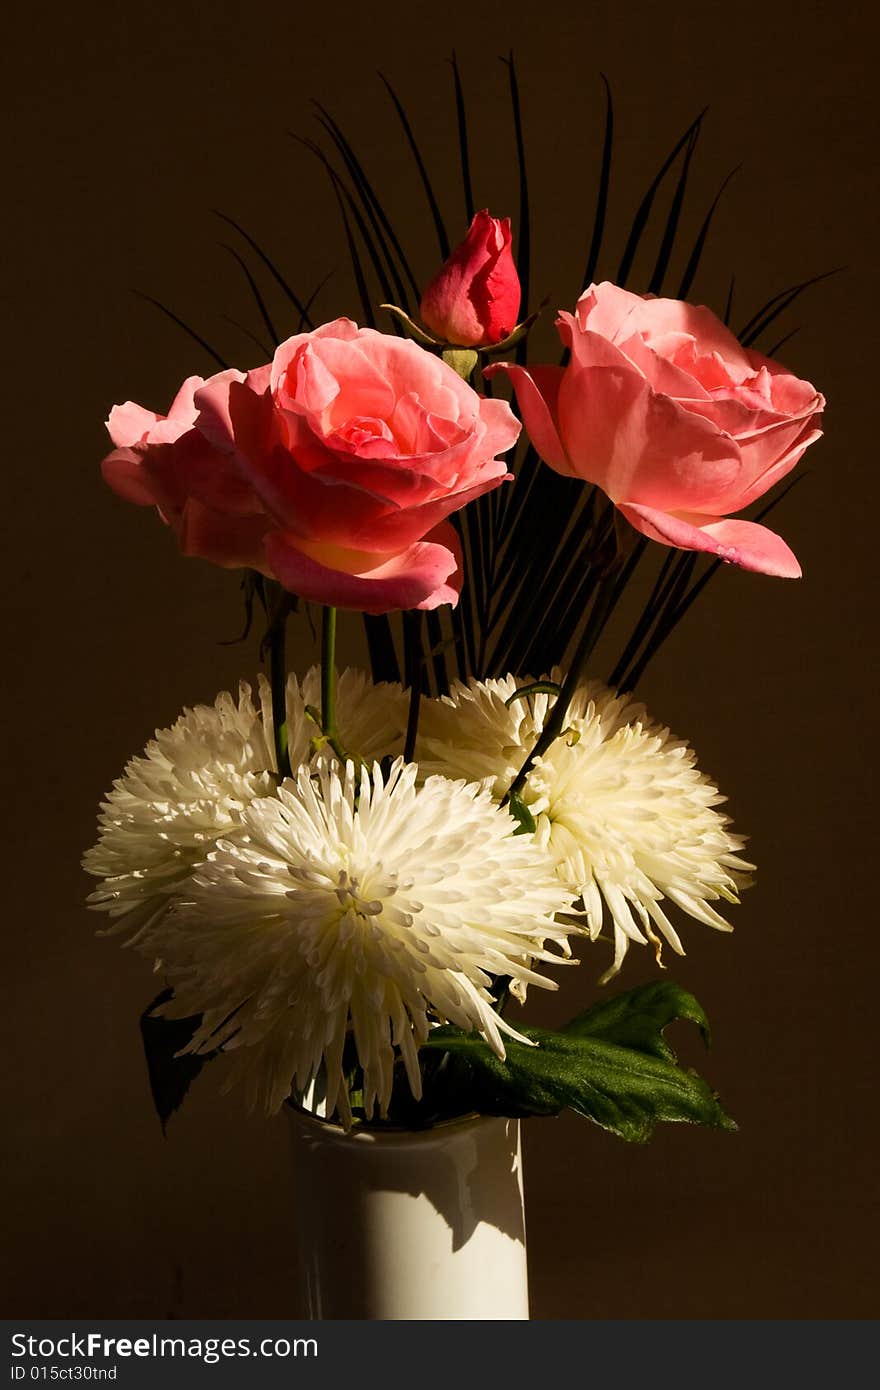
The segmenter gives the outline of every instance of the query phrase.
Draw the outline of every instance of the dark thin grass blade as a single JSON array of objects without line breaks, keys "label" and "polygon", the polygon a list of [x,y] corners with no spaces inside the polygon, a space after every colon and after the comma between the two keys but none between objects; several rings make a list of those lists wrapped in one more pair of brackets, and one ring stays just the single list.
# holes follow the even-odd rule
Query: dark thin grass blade
[{"label": "dark thin grass blade", "polygon": [[735,284],[735,275],[732,274],[730,280],[723,321],[728,328],[731,322],[734,298]]},{"label": "dark thin grass blade", "polygon": [[572,506],[556,512],[572,519],[570,525],[557,529],[556,536],[536,538],[533,554],[549,554],[552,558],[546,573],[537,581],[526,551],[512,561],[508,571],[509,579],[499,594],[499,603],[494,613],[493,631],[498,627],[501,617],[506,616],[504,625],[494,642],[493,667],[506,669],[517,664],[512,658],[522,644],[522,635],[544,621],[552,622],[564,595],[577,582],[576,561],[589,550],[595,503],[595,490],[581,486],[581,497]]},{"label": "dark thin grass blade", "polygon": [[798,285],[798,289],[793,289],[789,295],[758,323],[746,337],[740,339],[743,347],[750,347],[770,326],[782,314],[798,299],[810,284],[815,284],[815,281],[806,281],[804,285]]},{"label": "dark thin grass blade", "polygon": [[636,570],[640,564],[648,548],[648,541],[646,537],[640,537],[626,562],[618,580],[616,602],[622,597]]},{"label": "dark thin grass blade", "polygon": [[456,55],[453,50],[451,61],[453,72],[462,182],[466,216],[469,225],[473,218],[475,210],[471,178],[467,118],[465,100]]},{"label": "dark thin grass blade", "polygon": [[[520,523],[527,504],[531,501],[534,489],[546,468],[533,446],[527,441],[523,454],[511,467],[515,480],[512,486],[507,489],[508,497],[502,500],[499,524],[501,545],[506,546],[509,538]],[[510,406],[516,406],[514,397]]]},{"label": "dark thin grass blade", "polygon": [[686,145],[680,173],[671,202],[661,241],[655,266],[648,285],[648,292],[660,295],[674,248],[683,205],[686,193],[692,159],[699,139],[700,127],[698,126]]},{"label": "dark thin grass blade", "polygon": [[[614,115],[610,86],[605,73],[600,73],[606,95],[606,109],[603,147],[590,248],[581,285],[582,294],[594,282],[604,233],[607,211],[612,160]],[[567,365],[571,351],[566,347],[561,352],[559,362],[561,366]]]},{"label": "dark thin grass blade", "polygon": [[643,551],[637,548],[628,559],[615,587],[612,597],[604,612],[595,632],[593,647],[601,640],[607,626],[613,616],[632,574],[642,558]]},{"label": "dark thin grass blade", "polygon": [[484,522],[484,513],[478,504],[480,499],[476,499],[465,511],[471,537],[472,553],[477,562],[475,571],[476,585],[476,603],[478,614],[478,627],[482,630],[486,608],[489,578],[488,565],[487,539]]},{"label": "dark thin grass blade", "polygon": [[711,204],[701,227],[681,280],[677,293],[677,298],[686,299],[691,288],[701,261],[707,238],[714,216],[720,201],[727,187],[741,166],[737,166],[726,177]]},{"label": "dark thin grass blade", "polygon": [[[679,622],[724,562],[717,558],[685,595],[674,615],[673,627]],[[756,514],[755,521],[760,522],[773,512],[780,503],[809,475],[805,473],[801,473],[782,488],[778,495]]]},{"label": "dark thin grass blade", "polygon": [[558,625],[547,624],[534,635],[522,658],[522,669],[529,672],[550,673],[554,667],[563,665],[566,655],[578,631],[586,621],[600,583],[600,573],[594,568],[588,568]]},{"label": "dark thin grass blade", "polygon": [[216,361],[222,369],[227,369],[229,364],[202,336],[180,317],[159,300],[150,295],[134,290],[135,295],[156,307],[181,329]]},{"label": "dark thin grass blade", "polygon": [[400,682],[400,668],[388,614],[377,615],[363,614],[363,618],[373,678],[374,682]]},{"label": "dark thin grass blade", "polygon": [[350,223],[341,191],[332,175],[332,171],[327,171],[336,197],[343,226],[356,286],[361,303],[361,309],[365,325],[375,329],[375,318],[370,294],[356,241]]},{"label": "dark thin grass blade", "polygon": [[250,269],[244,259],[236,249],[227,243],[223,243],[223,247],[235,260],[243,272],[273,346],[277,346],[281,340],[278,334],[260,289]]},{"label": "dark thin grass blade", "polygon": [[[568,575],[581,549],[587,551],[595,506],[595,490],[571,480],[562,480],[563,486],[548,493],[545,504],[534,518],[538,528],[524,528],[518,543],[506,549],[503,581],[496,589],[489,627],[493,633],[506,613],[506,629],[514,620],[512,606],[519,606],[524,589],[543,605],[548,613],[552,611],[552,597],[559,585],[561,575]],[[538,555],[550,557],[540,578],[533,560]],[[506,632],[495,639],[502,647],[509,637]],[[570,489],[563,485],[574,482]]]},{"label": "dark thin grass blade", "polygon": [[456,665],[456,673],[459,680],[466,681],[469,673],[466,642],[464,632],[464,620],[460,611],[461,599],[458,605],[450,612],[450,623],[452,631],[453,648],[455,653]]},{"label": "dark thin grass blade", "polygon": [[325,153],[318,145],[301,137],[293,137],[303,144],[320,162],[330,178],[338,198],[344,198],[355,223],[379,284],[382,296],[386,301],[392,298],[394,292],[378,249],[368,229],[362,212],[350,190]]},{"label": "dark thin grass blade", "polygon": [[637,210],[616,277],[616,284],[624,287],[631,271],[636,254],[647,224],[655,197],[667,173],[682,150],[686,146],[700,126],[706,114],[706,107],[691,124],[677,142],[649,186]]},{"label": "dark thin grass blade", "polygon": [[743,345],[747,347],[752,345],[781,314],[810,286],[820,279],[824,279],[827,275],[837,273],[833,271],[804,283],[796,288],[770,312],[745,336],[740,339]]},{"label": "dark thin grass blade", "polygon": [[424,645],[422,635],[424,614],[422,610],[413,609],[402,612],[403,651],[404,655],[404,682],[407,687],[417,686],[424,691],[425,676]]},{"label": "dark thin grass blade", "polygon": [[223,314],[223,319],[237,329],[255,345],[261,353],[264,360],[271,358],[273,354],[273,348],[268,345],[243,324],[233,317]]},{"label": "dark thin grass blade", "polygon": [[305,316],[311,309],[320,293],[332,277],[335,272],[331,270],[322,278],[307,300],[304,307],[304,314],[301,315],[297,329],[297,333],[301,333],[306,325],[306,320]]},{"label": "dark thin grass blade", "polygon": [[[515,480],[513,486],[506,489],[499,489],[498,518],[496,525],[496,552],[504,537],[514,523],[525,502],[524,493],[531,488],[538,470],[540,461],[527,436],[523,433],[508,460],[508,467]],[[521,421],[521,414],[514,392],[509,402],[513,414]]]},{"label": "dark thin grass blade", "polygon": [[508,458],[508,467],[511,477],[510,481],[495,489],[489,496],[491,520],[490,535],[490,558],[489,565],[490,587],[493,597],[497,589],[498,567],[505,539],[503,520],[507,512],[509,499],[504,495],[513,492],[518,484],[517,447],[513,456]]},{"label": "dark thin grass blade", "polygon": [[599,73],[604,86],[606,98],[606,108],[602,158],[599,176],[591,242],[581,287],[582,293],[594,280],[602,245],[606,220],[609,194],[613,147],[614,117],[612,96],[609,82],[605,74]]},{"label": "dark thin grass blade", "polygon": [[676,559],[676,550],[669,549],[659,570],[655,583],[620,657],[608,680],[609,687],[616,688],[620,683],[659,614],[668,595],[671,572]]},{"label": "dark thin grass blade", "polygon": [[226,214],[215,209],[215,215],[232,227],[247,243],[266,267],[281,289],[303,318],[308,328],[314,327],[313,321],[309,317],[302,302],[268,255],[250,234],[238,223]]},{"label": "dark thin grass blade", "polygon": [[579,626],[585,616],[599,581],[594,568],[588,568],[564,611],[556,622],[548,622],[537,632],[532,634],[529,644],[522,652],[521,665],[523,670],[539,678],[561,664]]},{"label": "dark thin grass blade", "polygon": [[422,636],[424,613],[418,610],[410,610],[402,612],[402,625],[404,653],[405,684],[409,692],[409,703],[404,755],[407,762],[411,762],[414,757],[422,695],[427,692],[427,674]]},{"label": "dark thin grass blade", "polygon": [[440,614],[436,609],[427,611],[426,618],[426,626],[436,693],[438,696],[448,693],[449,683],[444,647],[445,641]]},{"label": "dark thin grass blade", "polygon": [[479,574],[477,543],[472,519],[463,517],[460,512],[464,525],[467,560],[462,591],[462,602],[465,606],[463,611],[467,614],[465,632],[469,656],[469,675],[477,675],[480,661],[481,628],[481,592]]},{"label": "dark thin grass blade", "polygon": [[340,152],[344,150],[346,160],[350,165],[359,187],[372,206],[398,258],[404,273],[411,285],[416,301],[420,300],[420,288],[398,238],[381,202],[354,151],[341,129],[326,109],[316,102],[316,107],[331,128]]},{"label": "dark thin grass blade", "polygon": [[468,582],[470,559],[468,539],[460,512],[450,518],[462,544],[465,567],[465,578],[458,604],[453,612],[457,636],[464,650],[465,662],[465,670],[470,673],[474,673],[477,666],[477,645],[471,586]]},{"label": "dark thin grass blade", "polygon": [[382,223],[376,211],[371,191],[362,182],[360,165],[350,152],[347,142],[337,136],[336,129],[331,121],[320,116],[320,124],[333,140],[344,162],[360,200],[362,208],[371,225],[377,247],[381,252],[389,277],[395,288],[385,297],[398,304],[406,312],[410,312],[410,304],[402,275],[383,231]]},{"label": "dark thin grass blade", "polygon": [[767,356],[771,358],[775,358],[782,348],[801,331],[800,325],[786,334],[768,349]]},{"label": "dark thin grass blade", "polygon": [[[511,527],[504,541],[500,566],[505,578],[495,589],[493,610],[490,615],[490,628],[494,629],[501,615],[505,613],[534,570],[534,556],[555,556],[570,519],[573,507],[578,503],[577,491],[586,491],[583,487],[546,469],[546,476],[542,475],[534,507],[520,511],[515,525]],[[512,487],[517,488],[521,483],[515,481]]]},{"label": "dark thin grass blade", "polygon": [[[529,302],[531,243],[528,177],[519,89],[513,52],[511,51],[508,58],[502,60],[507,65],[516,144],[520,199],[519,203],[517,265],[517,270],[522,292],[522,304],[527,311]],[[516,348],[515,356],[517,363],[523,363],[526,359],[528,348],[527,337]]]},{"label": "dark thin grass blade", "polygon": [[379,75],[391,98],[400,120],[419,172],[434,224],[442,260],[446,260],[450,253],[450,245],[445,226],[424,161],[405,110],[396,93],[382,73]]},{"label": "dark thin grass blade", "polygon": [[[533,640],[524,656],[524,668],[539,675],[562,662],[584,618],[595,589],[601,580],[598,567],[587,565],[580,581],[573,589],[566,605],[555,619],[545,622],[535,630]],[[597,520],[594,535],[594,555],[601,549],[613,523],[613,507],[609,506]]]},{"label": "dark thin grass blade", "polygon": [[[494,543],[494,520],[496,515],[493,503],[493,493],[488,493],[477,499],[472,504],[477,521],[477,530],[480,547],[484,587],[487,596],[490,600],[493,579]],[[484,610],[488,614],[489,605],[487,601]]]},{"label": "dark thin grass blade", "polygon": [[479,541],[476,528],[476,521],[469,506],[458,513],[458,531],[464,549],[466,582],[461,601],[469,604],[473,624],[474,642],[471,658],[471,674],[475,673],[478,662],[479,642],[479,635],[481,628],[481,608],[483,600],[483,578],[479,558]]},{"label": "dark thin grass blade", "polygon": [[648,665],[677,624],[672,617],[685,593],[698,559],[698,552],[685,552],[675,567],[675,576],[666,605],[660,614],[655,628],[642,653],[620,685],[620,691],[631,691],[643,676]]},{"label": "dark thin grass blade", "polygon": [[843,267],[836,267],[787,288],[775,295],[754,314],[742,328],[737,336],[745,347],[754,342],[776,318],[808,288],[840,272]]},{"label": "dark thin grass blade", "polygon": [[464,640],[468,657],[468,673],[476,676],[484,645],[485,617],[488,595],[488,544],[484,532],[484,513],[479,507],[479,498],[456,514],[453,521],[462,545],[465,570],[465,580],[459,605]]}]

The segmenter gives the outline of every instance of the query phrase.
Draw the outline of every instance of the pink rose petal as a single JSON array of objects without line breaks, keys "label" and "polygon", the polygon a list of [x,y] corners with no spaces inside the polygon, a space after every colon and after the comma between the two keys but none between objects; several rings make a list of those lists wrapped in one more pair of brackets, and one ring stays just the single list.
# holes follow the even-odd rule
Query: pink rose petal
[{"label": "pink rose petal", "polygon": [[781,578],[801,578],[801,566],[785,541],[775,533],[759,524],[735,518],[704,518],[698,525],[695,517],[687,518],[634,504],[617,504],[622,514],[637,530],[650,538],[680,549],[707,552],[744,569]]}]

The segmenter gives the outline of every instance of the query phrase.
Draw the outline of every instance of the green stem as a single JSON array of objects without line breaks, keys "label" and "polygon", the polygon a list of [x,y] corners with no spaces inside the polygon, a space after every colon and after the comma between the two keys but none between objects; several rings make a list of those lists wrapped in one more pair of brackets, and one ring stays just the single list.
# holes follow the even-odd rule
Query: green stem
[{"label": "green stem", "polygon": [[321,705],[320,712],[311,706],[306,706],[306,712],[320,730],[320,735],[312,741],[312,750],[317,751],[323,744],[331,749],[343,764],[352,761],[357,768],[362,766],[362,761],[357,754],[351,753],[346,749],[339,735],[336,719],[336,684],[335,655],[337,612],[335,608],[327,606],[322,609],[321,682]]},{"label": "green stem", "polygon": [[601,578],[592,609],[575,651],[567,674],[540,736],[514,779],[502,804],[522,791],[530,771],[536,760],[543,755],[563,730],[569,706],[579,684],[584,664],[589,657],[615,601],[617,566],[612,564]]}]

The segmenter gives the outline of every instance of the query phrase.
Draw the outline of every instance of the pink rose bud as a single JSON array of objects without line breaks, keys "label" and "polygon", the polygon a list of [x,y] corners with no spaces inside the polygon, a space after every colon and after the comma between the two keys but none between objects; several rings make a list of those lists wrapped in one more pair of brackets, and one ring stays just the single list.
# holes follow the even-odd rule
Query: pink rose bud
[{"label": "pink rose bud", "polygon": [[475,214],[465,238],[449,257],[423,294],[420,311],[424,323],[440,338],[452,343],[472,347],[496,344],[508,336],[516,325],[520,307],[521,289],[511,249],[511,219],[496,219],[483,209]]}]

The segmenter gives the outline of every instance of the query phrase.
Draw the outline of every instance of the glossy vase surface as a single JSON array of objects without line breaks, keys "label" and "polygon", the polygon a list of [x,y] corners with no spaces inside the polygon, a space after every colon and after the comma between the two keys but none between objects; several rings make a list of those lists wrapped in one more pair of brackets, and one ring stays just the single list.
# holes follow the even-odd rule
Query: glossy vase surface
[{"label": "glossy vase surface", "polygon": [[528,1319],[527,1270],[519,1121],[491,1117],[471,1117],[419,1132],[357,1130],[347,1135],[338,1128],[289,1108],[293,1145],[294,1194],[300,1287],[300,1316],[316,1319],[412,1320],[421,1319],[518,1320]]}]

